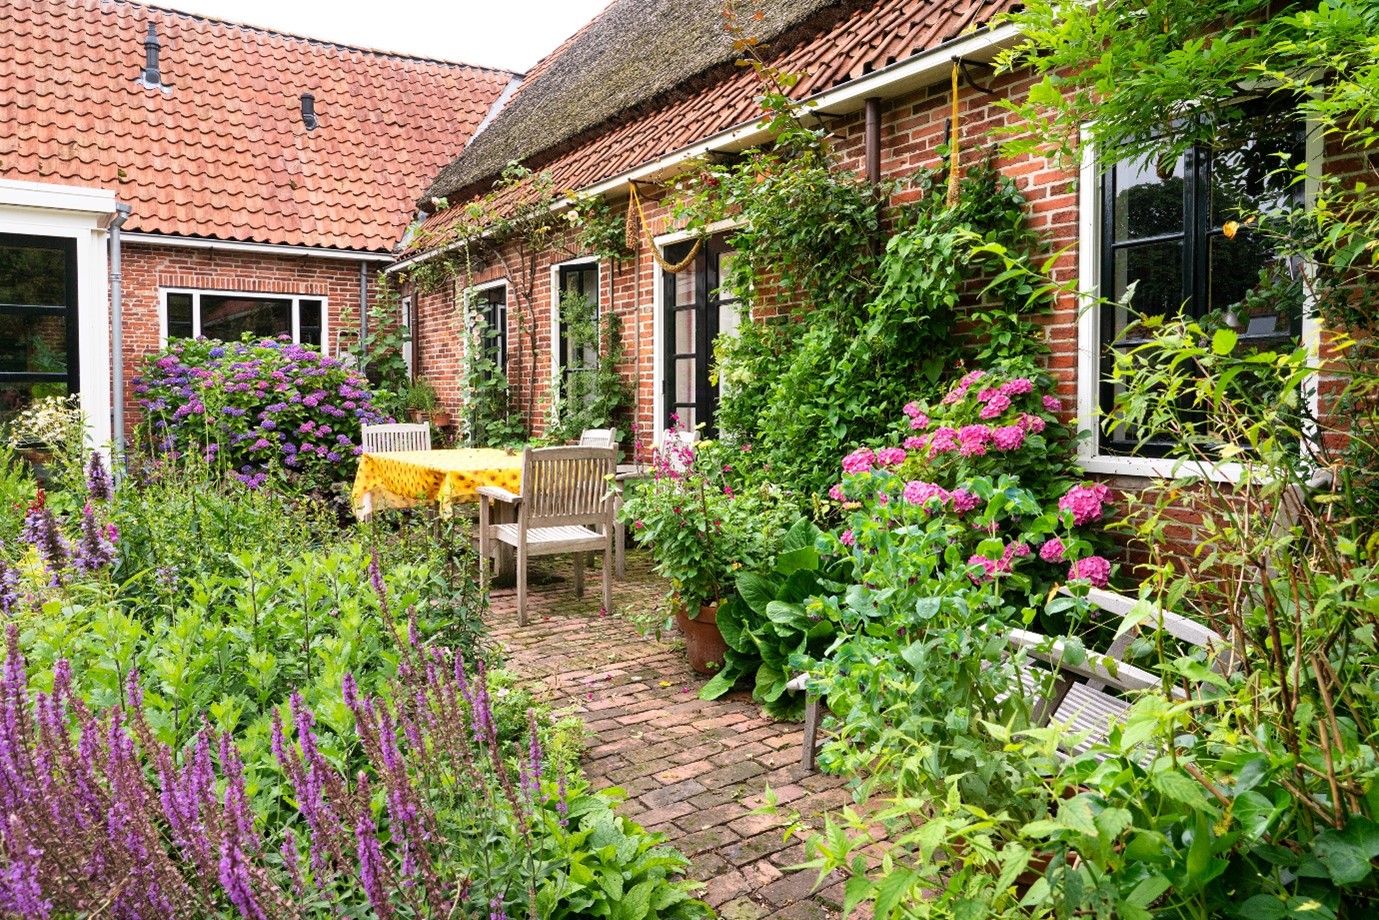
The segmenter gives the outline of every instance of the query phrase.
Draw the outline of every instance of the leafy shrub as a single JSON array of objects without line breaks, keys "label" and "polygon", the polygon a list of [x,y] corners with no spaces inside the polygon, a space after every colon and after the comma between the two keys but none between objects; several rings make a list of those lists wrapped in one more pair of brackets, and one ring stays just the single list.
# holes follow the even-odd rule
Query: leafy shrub
[{"label": "leafy shrub", "polygon": [[161,353],[149,357],[135,387],[146,415],[142,423],[143,437],[155,451],[173,455],[193,452],[251,486],[260,487],[271,477],[293,480],[308,488],[321,488],[351,476],[362,425],[391,421],[374,408],[366,379],[309,347],[268,339],[226,343],[210,340],[176,340]]},{"label": "leafy shrub", "polygon": [[578,439],[584,429],[613,427],[616,417],[630,402],[630,389],[618,368],[625,354],[620,316],[609,310],[600,314],[594,301],[581,294],[566,292],[560,301],[560,315],[566,341],[567,363],[558,373],[553,389],[557,396],[553,401],[547,427],[547,438],[557,443]]}]

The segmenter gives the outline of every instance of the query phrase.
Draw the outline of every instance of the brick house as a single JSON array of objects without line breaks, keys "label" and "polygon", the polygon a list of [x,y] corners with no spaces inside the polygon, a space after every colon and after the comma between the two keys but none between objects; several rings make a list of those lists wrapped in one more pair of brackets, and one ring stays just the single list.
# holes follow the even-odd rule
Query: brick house
[{"label": "brick house", "polygon": [[[632,183],[638,188],[651,234],[663,258],[675,262],[691,245],[665,205],[664,187],[705,156],[732,153],[769,139],[759,124],[759,84],[751,70],[738,66],[718,0],[676,4],[617,1],[536,67],[485,131],[439,175],[420,201],[424,211],[443,198],[450,207],[432,212],[393,271],[404,271],[458,251],[447,235],[458,208],[489,190],[505,162],[518,157],[532,170],[550,172],[555,188],[606,198],[614,211],[625,208]],[[958,100],[963,160],[969,164],[992,143],[988,132],[1009,118],[993,99],[1024,96],[1033,78],[1017,73],[993,79],[980,65],[1017,39],[1012,27],[988,25],[1008,1],[883,0],[766,2],[751,5],[764,15],[753,27],[768,63],[785,72],[804,72],[793,97],[814,103],[845,162],[872,179],[908,175],[918,167],[940,165],[951,101],[949,86],[955,58],[968,63]],[[644,240],[636,255],[621,264],[553,246],[535,255],[530,279],[510,276],[516,254],[480,265],[468,281],[481,300],[504,303],[503,353],[517,406],[532,407],[527,423],[538,434],[562,363],[557,307],[560,291],[576,287],[622,318],[628,356],[620,369],[637,386],[632,418],[642,432],[663,430],[672,412],[711,426],[717,395],[708,375],[712,334],[733,324],[734,307],[713,297],[718,261],[730,255],[723,233],[712,235],[687,269],[675,276],[660,266]],[[1185,217],[1146,236],[1146,202],[1161,195],[1183,196],[1180,215],[1199,213],[1212,188],[1203,156],[1181,161],[1166,179],[1144,164],[1125,162],[1103,175],[1092,160],[1073,175],[1037,158],[998,159],[997,168],[1016,180],[1028,202],[1033,225],[1061,255],[1052,268],[1054,280],[1117,298],[1137,279],[1139,310],[1175,311],[1185,301],[1196,314],[1239,299],[1274,253],[1255,252],[1228,272],[1212,266],[1221,227],[1200,228]],[[1080,445],[1084,469],[1131,489],[1170,467],[1104,429],[1097,416],[1114,395],[1101,381],[1106,348],[1126,321],[1126,310],[1080,310],[1081,297],[1069,294],[1040,320],[1052,351],[1048,361],[1067,413],[1094,436]],[[418,292],[418,362],[453,408],[458,403],[457,285]],[[1262,343],[1318,337],[1310,319],[1270,315],[1249,317],[1244,333]],[[1260,154],[1288,149],[1316,164],[1322,155],[1318,140],[1259,136]]]},{"label": "brick house", "polygon": [[[423,188],[464,146],[495,109],[516,75],[502,71],[343,46],[116,0],[14,0],[7,4],[0,56],[0,207],[0,419],[38,394],[80,393],[95,444],[108,443],[112,434],[112,378],[123,379],[125,403],[140,357],[157,349],[170,335],[288,334],[332,354],[350,341],[376,292],[377,272],[390,263]],[[129,213],[120,230],[122,345],[118,369],[112,360],[112,226],[125,206]]]}]

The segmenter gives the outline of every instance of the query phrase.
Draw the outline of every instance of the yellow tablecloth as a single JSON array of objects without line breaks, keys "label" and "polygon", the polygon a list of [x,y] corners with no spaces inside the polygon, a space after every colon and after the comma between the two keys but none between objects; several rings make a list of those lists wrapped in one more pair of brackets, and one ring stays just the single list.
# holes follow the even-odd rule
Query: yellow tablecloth
[{"label": "yellow tablecloth", "polygon": [[361,455],[351,497],[355,513],[362,516],[383,508],[402,508],[431,503],[438,503],[443,513],[448,513],[453,504],[476,501],[479,486],[496,486],[514,493],[520,492],[522,455],[498,449],[457,449],[449,450],[384,452]]}]

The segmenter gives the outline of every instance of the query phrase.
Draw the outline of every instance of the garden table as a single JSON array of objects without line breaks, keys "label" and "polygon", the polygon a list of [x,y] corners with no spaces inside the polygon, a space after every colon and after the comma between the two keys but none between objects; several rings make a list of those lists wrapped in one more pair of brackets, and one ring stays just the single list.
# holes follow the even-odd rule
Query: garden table
[{"label": "garden table", "polygon": [[469,449],[402,451],[365,454],[361,456],[351,496],[356,517],[364,520],[379,508],[404,508],[436,503],[443,515],[449,515],[455,504],[477,502],[479,486],[494,486],[520,494],[522,454],[498,449]]}]

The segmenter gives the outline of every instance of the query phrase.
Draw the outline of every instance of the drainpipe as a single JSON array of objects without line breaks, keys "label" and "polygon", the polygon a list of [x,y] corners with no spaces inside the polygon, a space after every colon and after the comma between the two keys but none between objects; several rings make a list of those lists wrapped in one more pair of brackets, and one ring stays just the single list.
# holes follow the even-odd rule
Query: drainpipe
[{"label": "drainpipe", "polygon": [[880,157],[881,137],[880,97],[873,96],[865,98],[865,165],[867,181],[874,185],[879,183],[881,179]]},{"label": "drainpipe", "polygon": [[368,312],[367,275],[368,263],[361,261],[360,266],[359,278],[360,290],[359,294],[360,328],[359,336],[360,354],[360,374],[365,373],[368,359],[367,343],[368,327]]},{"label": "drainpipe", "polygon": [[112,471],[116,479],[122,477],[125,433],[122,309],[122,251],[121,228],[132,212],[131,205],[120,203],[116,205],[116,215],[110,224],[109,249],[110,272],[112,381],[113,394]]}]

